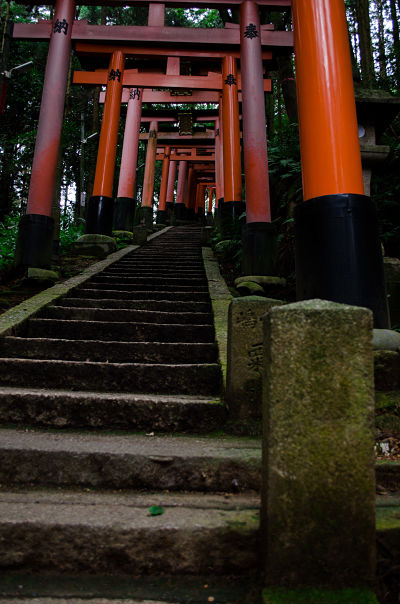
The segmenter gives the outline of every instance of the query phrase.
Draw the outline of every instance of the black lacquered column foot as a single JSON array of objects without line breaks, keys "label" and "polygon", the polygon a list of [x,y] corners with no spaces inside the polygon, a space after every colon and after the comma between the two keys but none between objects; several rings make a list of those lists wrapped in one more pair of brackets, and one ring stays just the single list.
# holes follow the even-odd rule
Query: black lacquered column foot
[{"label": "black lacquered column foot", "polygon": [[242,230],[242,243],[243,247],[242,262],[242,275],[248,275],[271,276],[276,275],[277,245],[276,229],[272,223],[262,222],[246,223]]},{"label": "black lacquered column foot", "polygon": [[370,308],[374,314],[374,327],[379,328],[389,328],[389,318],[385,290],[381,244],[379,238],[375,203],[369,197],[355,194],[343,194],[318,197],[305,202],[295,209],[296,265],[297,295],[299,300],[316,298],[325,299],[346,304]]},{"label": "black lacquered column foot", "polygon": [[54,220],[52,217],[38,214],[26,214],[21,219],[19,225],[15,256],[16,265],[22,267],[28,267],[45,268],[50,266],[52,261]]},{"label": "black lacquered column foot", "polygon": [[109,236],[112,236],[113,216],[113,208],[114,204],[112,198],[105,196],[93,196],[89,198],[86,221],[86,228],[85,230],[86,234],[101,234]]},{"label": "black lacquered column foot", "polygon": [[134,198],[124,197],[120,197],[116,199],[113,214],[113,230],[119,230],[132,231],[134,223],[135,210],[136,206],[136,201]]}]

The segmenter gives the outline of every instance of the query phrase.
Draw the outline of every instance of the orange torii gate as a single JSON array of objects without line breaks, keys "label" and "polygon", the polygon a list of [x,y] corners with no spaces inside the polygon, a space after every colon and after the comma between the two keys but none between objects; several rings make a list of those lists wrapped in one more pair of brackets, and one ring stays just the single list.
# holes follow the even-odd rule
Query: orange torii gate
[{"label": "orange torii gate", "polygon": [[[264,226],[270,223],[263,79],[262,50],[263,45],[289,46],[290,32],[275,32],[261,29],[259,18],[259,5],[281,10],[292,5],[295,40],[296,78],[299,106],[300,139],[305,203],[297,208],[295,220],[298,295],[300,299],[317,297],[372,308],[376,327],[388,327],[388,317],[383,275],[383,265],[374,203],[364,194],[344,0],[190,0],[172,0],[174,6],[240,7],[240,27],[217,31],[198,28],[166,28],[164,22],[165,0],[155,0],[149,6],[149,25],[145,27],[104,27],[73,24],[75,0],[56,0],[54,20],[48,24],[22,24],[14,29],[14,37],[43,39],[51,37],[26,216],[21,219],[17,257],[19,264],[31,266],[46,266],[50,263],[52,235],[51,207],[72,38],[83,41],[100,39],[120,46],[123,41],[138,46],[153,44],[173,46],[178,56],[185,44],[199,52],[207,47],[240,50],[243,94],[243,141],[247,210],[244,252],[251,258],[264,257],[268,247],[263,243],[269,238]],[[122,88],[121,80],[124,69],[124,53],[118,49],[112,54],[105,112],[119,112]],[[236,183],[232,181],[223,198],[234,206],[236,199],[227,199],[227,195],[236,192]],[[238,87],[234,72],[228,74],[232,86]],[[99,161],[105,163],[112,149],[106,151]],[[120,0],[104,0],[107,5],[117,5]],[[107,183],[98,183],[100,190],[105,191]],[[136,4],[135,0],[125,0],[124,5]]]},{"label": "orange torii gate", "polygon": [[[174,91],[199,89],[219,92],[219,102],[222,106],[223,138],[223,162],[224,200],[220,207],[223,222],[241,215],[245,209],[245,204],[241,201],[242,194],[239,113],[239,100],[238,93],[241,89],[241,76],[236,67],[238,53],[226,56],[220,51],[215,50],[202,53],[204,57],[218,61],[219,71],[210,71],[205,75],[180,76],[180,57],[167,57],[165,69],[166,73],[136,69],[118,70],[122,101],[122,86],[130,86],[132,97],[139,97],[147,87],[175,89]],[[106,85],[109,89],[114,89],[113,79],[109,78],[109,73],[114,73],[113,57],[119,52],[123,52],[124,56],[130,56],[134,52],[128,47],[93,44],[77,44],[75,52],[98,57],[110,55],[109,71],[101,69],[90,72],[74,72],[74,84],[97,85]],[[104,182],[103,189],[94,187],[93,194],[89,201],[87,227],[87,232],[98,232],[111,235],[111,226],[107,206],[111,208],[113,204],[112,191],[110,191],[110,180],[104,177],[100,180],[94,182]],[[96,174],[105,170],[114,174],[115,154],[109,158],[107,163],[101,162],[105,154],[102,147],[116,138],[119,116],[116,112],[106,112],[103,120]],[[152,198],[154,170],[146,173],[144,193],[146,198],[142,205],[146,226],[151,226],[153,218],[152,211]],[[159,56],[159,48],[149,47],[146,52],[146,57]],[[264,92],[270,90],[271,85],[270,80],[263,79]],[[127,197],[118,195],[117,204],[127,204]],[[181,53],[186,57],[195,58],[195,52],[190,50]],[[263,52],[263,59],[272,59],[272,52]],[[135,107],[140,111],[141,101],[137,100]],[[156,138],[156,129],[151,127],[152,137]],[[147,160],[154,156],[153,149]],[[107,92],[105,102],[107,107]]]},{"label": "orange torii gate", "polygon": [[[44,39],[50,37],[50,47],[43,96],[52,108],[52,113],[61,121],[67,72],[65,62],[71,48],[72,40],[77,45],[100,40],[104,45],[111,44],[120,46],[124,43],[137,54],[148,54],[147,46],[157,42],[159,55],[175,57],[194,55],[200,59],[213,53],[221,59],[228,49],[230,56],[238,57],[241,41],[239,27],[230,27],[216,31],[199,28],[165,28],[164,17],[165,3],[158,2],[150,3],[148,26],[143,27],[133,26],[91,26],[84,22],[73,22],[74,0],[57,0],[54,21],[35,24],[17,24],[14,30],[14,37],[21,39]],[[53,188],[56,161],[54,150],[59,144],[60,128],[53,128],[47,118],[49,113],[42,111],[39,120],[37,149],[32,170],[32,181],[28,201],[27,213],[21,224],[22,234],[17,261],[26,265],[45,265],[49,263],[51,244],[51,196],[48,191]],[[97,207],[105,222],[111,225],[111,205],[109,201],[111,182],[106,166],[115,162],[115,136],[110,137],[100,141],[96,180],[92,198],[92,206]],[[105,121],[115,121],[119,106],[124,68],[124,56],[123,49],[113,52],[109,68],[108,102],[105,108]],[[262,26],[255,33],[249,31],[249,37],[261,52],[261,47],[274,48],[290,48],[292,44],[292,32],[272,31],[269,26]],[[261,0],[259,4],[278,10],[290,8],[290,0]],[[220,90],[221,76],[212,76],[199,84],[198,89],[210,88]],[[234,209],[236,201],[232,195],[237,189],[237,179],[232,179],[224,200]],[[229,74],[227,85],[237,94],[237,81],[234,74]],[[260,72],[257,76],[263,81],[262,65],[260,56]],[[258,102],[264,107],[263,88]],[[210,87],[212,78],[219,85]],[[226,196],[230,188],[233,192],[228,200]],[[42,148],[47,148],[45,161]],[[151,75],[148,84],[154,86]],[[171,79],[163,84],[171,85]],[[213,6],[214,2],[210,0],[208,5]],[[237,149],[232,149],[232,153],[237,153]],[[267,176],[263,167],[263,177]],[[55,89],[61,93],[56,96]]]}]

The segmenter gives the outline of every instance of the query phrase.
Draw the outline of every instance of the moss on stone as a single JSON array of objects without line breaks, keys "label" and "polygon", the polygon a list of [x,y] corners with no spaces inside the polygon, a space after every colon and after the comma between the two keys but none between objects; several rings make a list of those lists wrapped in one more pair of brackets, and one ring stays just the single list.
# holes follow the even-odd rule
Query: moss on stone
[{"label": "moss on stone", "polygon": [[399,533],[400,529],[400,507],[393,505],[394,506],[377,507],[376,514],[376,525],[377,531],[390,531],[394,530]]},{"label": "moss on stone", "polygon": [[282,588],[268,588],[263,591],[262,598],[263,604],[379,604],[378,600],[373,592],[369,590],[361,589],[330,590],[302,588],[290,590]]}]

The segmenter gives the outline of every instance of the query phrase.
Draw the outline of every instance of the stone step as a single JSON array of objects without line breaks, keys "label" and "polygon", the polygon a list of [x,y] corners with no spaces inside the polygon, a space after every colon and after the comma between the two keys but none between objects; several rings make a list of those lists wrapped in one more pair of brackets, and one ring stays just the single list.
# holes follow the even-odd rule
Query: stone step
[{"label": "stone step", "polygon": [[118,309],[147,310],[159,310],[183,313],[193,312],[194,313],[205,313],[210,312],[211,305],[210,302],[155,300],[134,300],[114,299],[110,298],[106,299],[94,299],[75,297],[69,297],[60,299],[54,302],[54,305],[61,306],[95,308],[111,309],[112,308]]},{"label": "stone step", "polygon": [[124,275],[126,276],[118,275],[116,276],[104,275],[100,273],[95,277],[96,283],[106,283],[110,284],[117,282],[131,284],[148,284],[152,287],[165,285],[170,286],[175,286],[179,288],[181,286],[204,286],[207,282],[204,276],[197,278],[173,277],[160,277],[130,276]]},{"label": "stone step", "polygon": [[217,364],[160,364],[84,362],[53,360],[19,359],[0,358],[0,385],[40,388],[46,383],[46,387],[76,390],[91,390],[102,392],[173,394],[182,394],[212,396],[219,396],[221,389],[221,367]]},{"label": "stone step", "polygon": [[221,429],[227,418],[226,408],[217,400],[211,401],[207,397],[139,394],[104,393],[63,390],[40,388],[0,387],[0,424],[18,424],[41,427],[108,430],[130,430],[161,433],[183,432],[204,433]]},{"label": "stone step", "polygon": [[53,359],[79,361],[99,361],[123,363],[166,363],[170,364],[213,363],[218,362],[218,351],[216,343],[182,343],[103,341],[99,340],[73,340],[53,338],[28,338],[8,336],[0,340],[0,356],[10,358]]},{"label": "stone step", "polygon": [[137,342],[191,342],[195,343],[214,342],[214,328],[210,325],[191,325],[123,322],[102,322],[100,327],[98,321],[59,320],[53,319],[34,318],[29,321],[26,337],[34,337],[97,340]]},{"label": "stone step", "polygon": [[[9,571],[70,574],[75,573],[98,573],[137,576],[150,574],[154,577],[164,575],[191,575],[252,574],[259,568],[258,541],[258,498],[240,495],[229,497],[203,494],[200,501],[198,495],[158,493],[154,494],[100,494],[96,493],[24,490],[23,492],[0,492],[0,568]],[[150,506],[161,506],[163,511],[162,515],[152,516],[149,512]]]},{"label": "stone step", "polygon": [[67,301],[65,305],[53,306],[47,306],[38,316],[49,319],[64,320],[120,322],[146,323],[169,324],[167,323],[178,324],[205,325],[213,323],[213,317],[211,313],[176,312],[165,312],[161,303],[158,310],[147,310],[125,309],[120,308],[114,309],[91,308],[77,307],[68,307]]},{"label": "stone step", "polygon": [[122,259],[110,267],[115,267],[142,268],[148,266],[156,269],[167,270],[181,270],[185,271],[200,270],[204,269],[204,265],[201,259],[182,262],[168,262],[153,260],[146,260],[137,256],[137,259],[132,258]]},{"label": "stone step", "polygon": [[118,277],[127,278],[139,278],[147,279],[154,278],[154,280],[163,279],[168,279],[171,277],[181,279],[181,278],[188,279],[205,279],[205,275],[203,271],[193,272],[195,271],[175,271],[153,270],[150,268],[139,269],[137,270],[129,268],[129,269],[108,270],[101,273],[102,277],[109,277],[114,278]]},{"label": "stone step", "polygon": [[89,288],[86,283],[83,288],[76,288],[72,293],[73,297],[78,296],[82,298],[97,299],[114,299],[135,301],[150,300],[156,300],[175,301],[178,305],[182,302],[207,302],[209,305],[209,293],[204,288],[202,292],[180,291],[166,291],[162,290],[156,291],[150,291],[146,290],[138,291],[133,287],[129,289],[114,289],[110,287],[101,289],[97,288]]},{"label": "stone step", "polygon": [[[85,284],[85,289],[89,287],[91,289],[99,289],[103,291],[110,290],[115,290],[137,292],[143,291],[150,292],[168,292],[181,299],[181,293],[188,293],[191,295],[190,299],[198,300],[198,294],[206,294],[206,298],[209,299],[209,291],[207,285],[184,285],[180,284],[179,286],[166,283],[157,285],[150,283],[143,283],[139,281],[136,283],[121,281],[115,281],[113,280],[109,283],[98,281],[97,277],[92,280],[87,281]],[[75,291],[81,291],[79,288]]]},{"label": "stone step", "polygon": [[57,574],[36,574],[13,572],[0,576],[0,601],[15,604],[189,604],[203,604],[213,600],[217,604],[260,604],[261,583],[254,577],[215,576],[211,575],[190,577],[177,577],[165,576],[156,578],[147,576],[133,578],[126,575],[80,575],[75,577]]},{"label": "stone step", "polygon": [[218,492],[259,491],[261,470],[261,443],[259,439],[227,436],[215,438],[186,436],[148,436],[137,434],[121,435],[66,433],[44,431],[0,429],[0,484],[19,486],[94,487],[104,489],[116,489]]}]

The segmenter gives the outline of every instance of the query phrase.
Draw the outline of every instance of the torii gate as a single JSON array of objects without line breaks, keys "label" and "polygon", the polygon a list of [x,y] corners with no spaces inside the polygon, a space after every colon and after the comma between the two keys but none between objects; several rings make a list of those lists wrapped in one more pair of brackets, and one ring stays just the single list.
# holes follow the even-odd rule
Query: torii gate
[{"label": "torii gate", "polygon": [[[219,60],[220,71],[202,75],[180,76],[180,57],[167,57],[166,73],[133,69],[124,70],[122,66],[116,64],[118,53],[128,56],[135,53],[130,47],[93,44],[77,44],[75,52],[99,56],[110,55],[108,71],[101,69],[90,72],[75,71],[73,82],[77,84],[106,85],[110,93],[106,93],[106,104],[99,145],[98,160],[93,194],[89,201],[87,227],[87,232],[96,232],[111,235],[111,225],[110,217],[113,205],[112,190],[112,179],[115,161],[115,151],[107,151],[110,147],[110,141],[116,140],[119,116],[116,106],[113,111],[108,111],[107,100],[114,89],[118,88],[121,98],[123,85],[132,87],[133,94],[149,87],[174,89],[178,91],[184,89],[219,91],[219,102],[222,106],[223,140],[223,173],[225,197],[219,207],[224,221],[229,221],[236,216],[240,216],[245,210],[245,205],[242,201],[242,190],[238,93],[241,89],[241,76],[236,67],[238,53],[225,54],[230,51],[215,50],[202,52],[203,58]],[[154,168],[147,175],[145,186],[146,199],[142,207],[147,227],[152,225],[152,199]],[[150,57],[159,56],[160,48],[148,47],[143,53]],[[186,50],[181,52],[183,57],[196,57],[196,51]],[[270,80],[263,79],[264,91],[270,90]],[[263,59],[272,59],[272,52],[263,52]],[[118,85],[109,74],[119,73]],[[150,130],[154,139],[158,128],[154,125]],[[267,164],[265,164],[264,179],[267,183]],[[140,109],[139,98],[135,105],[138,112]],[[149,149],[156,143],[149,139]],[[155,117],[154,122],[163,121]],[[154,157],[154,148],[150,155]]]},{"label": "torii gate", "polygon": [[[388,327],[388,317],[383,275],[383,264],[378,232],[375,206],[364,192],[344,0],[292,0],[302,163],[304,203],[296,210],[296,250],[298,293],[300,299],[317,297],[372,308],[376,327]],[[265,176],[267,157],[261,48],[263,37],[273,39],[275,32],[260,29],[258,6],[281,9],[290,5],[288,0],[173,0],[173,6],[240,6],[240,33],[236,28],[209,32],[197,27],[186,31],[164,27],[162,16],[165,0],[155,0],[150,6],[149,28],[129,28],[107,27],[102,30],[103,39],[118,38],[117,43],[121,43],[121,36],[126,35],[136,44],[148,42],[185,44],[189,40],[192,45],[240,44],[243,94],[243,137],[247,210],[247,227],[259,234],[258,225],[264,226],[270,222],[268,198],[268,182]],[[27,214],[21,219],[18,258],[21,264],[33,266],[48,265],[51,254],[52,231],[51,206],[61,127],[72,32],[82,39],[93,26],[73,26],[75,0],[57,0],[53,22],[48,25],[25,25],[33,33],[29,37],[51,36],[27,210]],[[123,53],[116,54],[112,69],[123,69]],[[105,0],[108,5],[116,5],[119,0]],[[15,28],[14,37],[27,37],[22,34]],[[135,0],[126,0],[125,5],[135,4]],[[289,32],[278,32],[282,37]]]},{"label": "torii gate", "polygon": [[[255,33],[249,20],[250,29],[241,39],[239,27],[218,30],[218,36],[215,29],[208,30],[201,28],[164,28],[164,4],[158,1],[149,5],[149,23],[148,27],[126,26],[90,26],[85,23],[73,22],[74,0],[57,0],[53,23],[17,24],[14,30],[14,38],[43,39],[50,36],[50,44],[36,148],[26,215],[20,224],[25,236],[20,238],[18,258],[20,263],[27,265],[45,265],[49,263],[51,248],[51,236],[52,220],[50,214],[51,201],[56,163],[55,151],[58,146],[61,127],[67,65],[72,39],[83,43],[87,40],[101,40],[120,45],[125,41],[136,48],[155,43],[169,48],[174,44],[171,55],[181,56],[183,46],[188,45],[196,56],[228,49],[233,54],[248,43],[256,47],[259,55],[259,62],[250,60],[248,67],[245,51],[241,59],[243,68],[248,69],[262,85],[263,79],[261,53],[261,46],[290,48],[292,41],[292,32],[273,31],[258,24]],[[116,51],[109,73],[113,79],[110,88],[110,107],[105,109],[105,114],[119,112],[119,102],[115,102],[120,92],[120,79],[115,75],[123,72],[123,53]],[[290,6],[290,0],[260,0],[260,5],[279,10]],[[101,159],[105,165],[113,153],[114,141],[110,140]],[[258,196],[257,204],[266,206],[262,220],[269,220],[269,200]],[[109,205],[106,195],[98,195],[97,205],[104,206],[102,214],[107,215]],[[95,183],[95,188],[110,189],[110,181],[100,173],[100,182]],[[253,90],[252,99],[264,110],[264,96],[262,86],[258,93],[258,102]],[[54,123],[48,124],[49,107],[55,118]],[[258,180],[266,181],[266,162],[261,166],[264,178]],[[235,204],[234,194],[228,200],[225,193],[225,201]],[[266,143],[265,128],[263,127],[265,154],[266,159]],[[246,4],[250,10],[247,20],[251,18],[251,2]],[[214,6],[214,0],[207,0],[210,6]],[[38,248],[36,242],[40,242],[41,252]],[[196,6],[197,2],[192,0],[192,5]],[[258,14],[257,5],[253,6]],[[249,209],[252,203],[248,201]],[[237,153],[237,146],[233,151]]]}]

